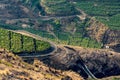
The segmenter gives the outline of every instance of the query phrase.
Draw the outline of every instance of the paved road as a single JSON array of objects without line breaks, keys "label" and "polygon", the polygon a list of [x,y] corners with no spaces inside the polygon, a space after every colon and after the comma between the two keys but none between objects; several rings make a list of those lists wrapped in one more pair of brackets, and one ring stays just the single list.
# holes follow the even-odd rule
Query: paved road
[{"label": "paved road", "polygon": [[[58,54],[54,53],[57,51],[57,47],[56,44],[55,44],[47,39],[45,38],[43,38],[39,36],[26,31],[20,30],[15,31],[13,30],[9,30],[13,32],[22,34],[27,36],[32,37],[39,40],[43,40],[49,42],[54,49],[52,49],[54,50],[50,52],[45,54],[21,54],[20,56],[24,58],[30,58],[43,57],[48,57],[52,55],[54,59],[55,55],[57,58],[59,55],[59,59],[62,61],[63,59],[64,62],[62,63],[70,65],[71,63],[71,62],[66,60],[65,57],[66,59],[66,55],[70,55],[68,54],[72,52],[73,53],[74,53],[76,52],[68,47],[63,47],[63,48],[65,52],[66,53],[61,54],[57,53]],[[96,78],[91,72],[88,68],[84,63],[81,57],[80,58],[80,62],[76,64],[85,71],[87,75],[94,79],[96,79]],[[73,56],[76,56],[76,54],[73,54]],[[71,58],[70,59],[71,61]]]},{"label": "paved road", "polygon": [[38,40],[41,40],[46,41],[50,43],[53,50],[48,53],[42,54],[38,53],[40,54],[33,54],[35,55],[31,54],[21,54],[21,57],[27,57],[25,58],[30,57],[40,57],[52,55],[56,52],[54,51],[57,51],[57,47],[56,44],[45,38],[43,38],[39,36],[26,31],[22,30],[8,30],[10,31],[24,35],[34,38]]}]

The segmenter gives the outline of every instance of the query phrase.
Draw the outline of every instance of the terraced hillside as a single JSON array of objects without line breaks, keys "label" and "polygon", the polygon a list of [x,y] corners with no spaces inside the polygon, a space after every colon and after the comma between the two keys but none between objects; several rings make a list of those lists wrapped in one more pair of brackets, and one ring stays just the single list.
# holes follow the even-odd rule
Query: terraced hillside
[{"label": "terraced hillside", "polygon": [[[110,1],[106,0],[108,1],[103,0],[103,1],[96,1],[72,0],[58,0],[60,1],[54,0],[20,0],[14,1],[12,0],[10,4],[15,3],[15,4],[8,6],[6,2],[10,1],[8,0],[4,0],[6,1],[1,1],[3,6],[3,4],[6,4],[7,7],[1,8],[2,12],[1,11],[1,15],[6,14],[4,15],[11,15],[8,20],[4,19],[8,17],[4,16],[0,17],[1,18],[0,23],[4,28],[10,29],[14,29],[18,30],[19,29],[26,30],[33,33],[41,36],[51,40],[58,44],[74,45],[91,48],[100,48],[109,43],[110,42],[109,39],[103,39],[106,34],[106,32],[110,33],[112,30],[112,32],[116,32],[116,30],[118,30],[117,32],[119,32],[119,25],[120,21],[119,14],[119,2],[118,0]],[[106,36],[110,38],[112,37],[119,37],[117,38],[118,39],[114,38],[112,42],[115,44],[119,44],[120,39],[119,36],[114,34],[120,34],[118,33],[113,33]],[[13,10],[16,5],[15,10],[19,15],[17,15]],[[7,14],[3,11],[9,11],[9,13]],[[12,8],[10,9],[9,7],[8,9],[9,6]],[[22,15],[20,14],[21,12],[22,14]]]},{"label": "terraced hillside", "polygon": [[82,9],[86,13],[91,16],[94,17],[100,21],[105,24],[112,29],[120,29],[120,1],[118,0],[101,0],[103,1],[97,0],[77,0],[75,4],[76,7]]},{"label": "terraced hillside", "polygon": [[112,29],[120,29],[119,26],[120,28],[119,24],[120,26],[120,1],[118,0],[101,0],[103,1],[94,0],[90,1],[92,0],[68,0],[70,1],[66,0],[58,0],[60,1],[54,0],[40,0],[40,4],[39,5],[39,0],[34,1],[30,0],[26,0],[26,2],[32,3],[34,4],[30,4],[33,6],[40,5],[39,7],[37,6],[40,10],[40,11],[42,10],[49,14],[54,15],[56,14],[61,15],[66,15],[66,16],[70,14],[73,15],[75,15],[76,11],[77,12],[79,11],[76,9],[80,9],[82,10],[87,14],[90,16],[94,17],[98,20],[105,24]]},{"label": "terraced hillside", "polygon": [[78,14],[78,12],[73,5],[73,4],[70,3],[70,1],[64,0],[58,0],[60,1],[56,0],[25,0],[21,1],[28,5],[30,5],[30,7],[34,10],[39,10],[41,14],[41,15],[45,15],[60,16],[73,15]]},{"label": "terraced hillside", "polygon": [[[91,74],[95,77],[100,78],[112,76],[120,75],[120,54],[119,56],[120,50],[120,1],[118,0],[0,0],[0,49],[3,48],[8,49],[10,51],[16,53],[24,59],[24,60],[32,63],[35,60],[41,61],[50,67],[48,71],[48,68],[45,73],[39,74],[38,72],[42,71],[41,64],[37,63],[33,66],[34,68],[30,67],[28,68],[34,70],[29,74],[31,78],[32,72],[36,72],[34,74],[42,75],[48,77],[45,79],[49,79],[54,74],[61,79],[64,74],[60,77],[55,73],[62,73],[60,72],[52,71],[52,74],[48,75],[46,73],[50,73],[51,67],[57,69],[66,70],[71,69],[69,70],[75,71],[85,78],[88,78]],[[18,63],[22,61],[14,62],[15,59],[12,56],[12,60],[11,59],[9,53],[4,50],[0,52],[0,66],[2,63],[5,67],[10,66],[14,67],[9,69],[14,73],[18,73],[18,75],[12,76],[14,77],[19,76],[19,72],[16,67],[20,66],[22,69],[25,68],[25,64]],[[42,53],[48,51],[55,45],[50,44],[52,42],[56,43],[55,49],[49,55],[43,54],[45,56],[39,56],[34,53]],[[28,35],[33,35],[34,36],[30,37],[17,33],[15,33],[19,31],[24,31],[21,33],[28,31]],[[0,75],[0,77],[3,76],[3,78],[11,76],[11,74],[9,73],[5,75]],[[36,35],[40,36],[43,40],[37,40]],[[68,79],[78,80],[71,76],[71,79],[68,75],[67,78]],[[33,33],[34,34],[29,34],[29,32]],[[24,54],[28,52],[30,54]],[[53,80],[57,80],[54,77]],[[43,41],[44,39],[48,41]],[[6,61],[12,61],[12,62],[8,62]],[[16,62],[18,66],[15,65]],[[19,30],[17,31],[13,31],[14,30]],[[37,78],[35,77],[33,80]],[[41,76],[37,77],[40,78]],[[1,65],[0,68],[1,70]]]},{"label": "terraced hillside", "polygon": [[15,53],[19,53],[26,52],[28,53],[33,52],[39,52],[43,51],[48,50],[51,46],[48,42],[37,40],[33,38],[26,36],[16,33],[15,33],[11,31],[10,31],[0,28],[0,47],[3,48],[7,49]]},{"label": "terraced hillside", "polygon": [[[102,44],[97,42],[98,41],[94,40],[87,35],[86,28],[88,21],[89,23],[89,18],[84,19],[78,18],[80,17],[75,14],[70,14],[69,16],[68,12],[70,13],[71,12],[69,10],[74,11],[74,10],[76,11],[75,7],[73,6],[73,10],[69,8],[72,6],[68,7],[67,7],[68,5],[67,4],[65,8],[65,6],[66,3],[70,5],[70,4],[73,5],[72,3],[68,1],[64,0],[57,3],[57,1],[49,1],[41,1],[41,4],[37,3],[40,1],[25,0],[27,1],[19,2],[21,1],[16,1],[14,5],[9,5],[12,7],[13,7],[16,6],[16,11],[17,12],[20,14],[17,10],[21,9],[21,13],[29,14],[25,17],[20,17],[18,16],[14,18],[12,17],[11,16],[9,20],[3,19],[8,17],[4,16],[4,18],[1,18],[1,19],[0,23],[2,27],[9,29],[13,29],[17,30],[20,29],[29,31],[33,33],[49,39],[56,42],[57,43],[65,44],[70,45],[76,45],[85,47],[96,48],[101,48]],[[42,9],[38,8],[44,4],[45,5],[46,3],[50,4],[51,7],[48,8],[50,8],[49,10],[57,8],[57,6],[59,6],[59,8],[61,8],[62,4],[64,8],[62,9],[60,9],[64,12],[60,12],[58,13],[62,15],[63,16],[58,15],[60,16],[40,16],[38,15],[39,11],[37,10],[40,10],[40,13]],[[5,10],[3,9],[0,10],[5,11],[6,11],[8,8],[11,13],[12,11],[14,9],[10,9],[7,7],[5,7]],[[7,1],[10,1],[8,0],[6,1],[2,1],[2,4],[6,4]],[[12,15],[10,12],[9,15],[10,15],[14,16],[13,11]],[[84,15],[80,13],[79,15],[82,17]],[[53,4],[60,4],[58,5],[53,6]],[[43,9],[43,13],[44,11],[46,12],[44,8]],[[65,9],[68,8],[68,10],[62,10]],[[20,5],[18,6],[15,5],[18,4]],[[2,14],[7,14],[3,12]],[[13,2],[15,1],[11,1],[11,3]],[[26,16],[23,14],[22,14],[22,15]],[[59,9],[55,9],[58,10],[59,10]],[[66,14],[64,15],[61,14]],[[48,6],[47,4],[46,6]],[[34,10],[33,8],[34,6]],[[54,12],[53,10],[52,12]],[[57,12],[56,10],[55,12]],[[67,13],[68,15],[66,15]],[[39,4],[39,7],[38,6]],[[36,17],[37,16],[39,17]]]},{"label": "terraced hillside", "polygon": [[41,7],[43,7],[46,14],[51,15],[65,16],[71,15],[75,15],[77,12],[77,10],[75,8],[69,1],[65,0],[58,0],[60,1],[56,0],[41,0],[40,5],[41,3]]}]

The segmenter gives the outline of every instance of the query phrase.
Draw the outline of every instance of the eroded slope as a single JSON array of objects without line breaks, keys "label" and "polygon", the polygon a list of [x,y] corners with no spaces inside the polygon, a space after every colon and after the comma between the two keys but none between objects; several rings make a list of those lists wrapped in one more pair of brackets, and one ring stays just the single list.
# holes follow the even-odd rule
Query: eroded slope
[{"label": "eroded slope", "polygon": [[3,49],[0,49],[0,79],[3,80],[3,79],[6,80],[16,80],[14,79],[23,80],[25,79],[30,80],[50,80],[48,79],[53,80],[59,80],[64,79],[62,80],[70,79],[83,80],[79,75],[71,71],[65,71],[57,70],[47,66],[37,59],[34,60],[32,65],[24,62],[23,61],[21,58],[15,55],[10,52],[7,51]]}]

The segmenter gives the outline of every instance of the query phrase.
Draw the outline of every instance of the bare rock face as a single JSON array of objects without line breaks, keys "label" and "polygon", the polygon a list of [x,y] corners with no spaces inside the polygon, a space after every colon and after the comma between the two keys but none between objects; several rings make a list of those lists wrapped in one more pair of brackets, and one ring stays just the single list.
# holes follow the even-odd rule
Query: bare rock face
[{"label": "bare rock face", "polygon": [[120,37],[119,33],[120,35],[120,30],[110,30],[110,29],[106,31],[103,38],[103,41],[102,41],[104,45],[110,46],[108,47],[111,48],[115,51],[118,52],[120,52]]},{"label": "bare rock face", "polygon": [[116,44],[116,45],[110,47],[112,47],[114,51],[119,52],[120,52],[120,44]]},{"label": "bare rock face", "polygon": [[120,55],[119,53],[107,50],[80,50],[80,53],[79,53],[83,60],[85,64],[86,66],[87,64],[87,66],[92,73],[98,78],[108,77],[109,76],[120,75]]},{"label": "bare rock face", "polygon": [[46,64],[50,66],[56,68],[54,69],[68,70],[70,66],[75,64],[75,63],[79,58],[78,54],[75,52],[77,51],[71,50],[73,48],[69,49],[64,47],[58,47],[57,51],[52,55],[47,57],[40,58],[38,58]]},{"label": "bare rock face", "polygon": [[[44,57],[36,58],[36,60],[32,60],[34,61],[34,66],[24,63],[22,60],[10,53],[10,55],[6,52],[1,53],[0,60],[1,58],[2,63],[6,65],[6,68],[9,64],[9,66],[13,66],[13,68],[8,68],[11,70],[16,70],[12,72],[14,73],[18,73],[19,71],[16,72],[17,69],[15,68],[17,67],[22,70],[26,70],[25,69],[33,71],[31,73],[41,73],[41,71],[46,71],[47,74],[49,71],[51,75],[51,72],[57,74],[55,73],[59,73],[57,70],[58,68],[61,71],[67,70],[72,70],[78,73],[84,77],[84,78],[88,78],[87,74],[85,72],[81,66],[80,68],[77,62],[81,60],[82,59],[83,60],[83,64],[87,66],[90,71],[98,78],[108,77],[109,76],[120,75],[120,54],[116,52],[108,50],[102,49],[91,49],[81,48],[77,48],[65,46],[63,47],[58,47],[58,49],[53,55]],[[74,78],[68,75],[68,76],[62,78],[63,80],[65,79],[69,79],[71,80],[71,77],[74,80]],[[44,65],[40,63],[39,62],[39,61],[45,63]],[[28,77],[28,74],[25,73],[26,76],[27,75]],[[48,67],[43,67],[45,66],[50,66]],[[42,75],[40,74],[37,76]],[[52,69],[55,68],[54,70]],[[63,73],[60,72],[61,74]],[[21,74],[20,72],[19,74]],[[6,76],[8,76],[7,74]],[[81,56],[81,59],[80,58]],[[37,60],[37,63],[36,61]],[[15,64],[17,65],[14,65]],[[28,66],[25,66],[26,65]],[[44,79],[44,76],[43,77]]]},{"label": "bare rock face", "polygon": [[103,41],[105,43],[111,45],[115,45],[120,43],[120,34],[119,36],[120,32],[119,30],[109,30],[107,31],[106,31]]},{"label": "bare rock face", "polygon": [[[41,61],[38,59],[37,58],[33,60],[33,64],[29,64],[24,62],[23,61],[19,56],[14,55],[14,54],[9,52],[4,49],[0,49],[0,80],[75,80],[73,79],[78,80],[83,80],[83,78],[79,76],[79,75],[72,71],[64,71],[58,70],[46,65]],[[31,61],[32,63],[32,60]]]},{"label": "bare rock face", "polygon": [[46,62],[44,59],[44,62],[50,66],[54,67],[55,68],[63,70],[67,70],[69,69],[74,71],[78,73],[84,77],[84,78],[88,78],[88,76],[82,68],[83,67],[79,67],[77,62],[80,60],[81,60],[80,57],[82,58],[83,62],[93,74],[95,77],[100,78],[107,77],[111,76],[120,75],[120,54],[116,52],[104,49],[100,50],[102,49],[88,49],[82,48],[78,49],[69,47],[63,47],[66,49],[60,48],[60,49],[56,54],[50,57],[49,56],[49,61],[47,58]]}]

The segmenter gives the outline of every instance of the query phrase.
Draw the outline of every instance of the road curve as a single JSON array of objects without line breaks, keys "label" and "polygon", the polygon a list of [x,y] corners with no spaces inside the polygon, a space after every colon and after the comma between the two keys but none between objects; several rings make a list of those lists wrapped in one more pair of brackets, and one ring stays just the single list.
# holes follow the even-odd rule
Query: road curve
[{"label": "road curve", "polygon": [[24,57],[28,58],[29,57],[41,57],[53,55],[55,52],[56,50],[57,52],[57,48],[56,44],[45,38],[43,38],[39,36],[26,31],[22,30],[8,30],[10,31],[21,34],[27,36],[34,38],[38,40],[41,40],[46,41],[50,43],[52,48],[53,48],[53,51],[46,54],[38,54],[34,55],[28,54],[27,55],[25,54],[20,56],[22,57],[26,58]]}]

